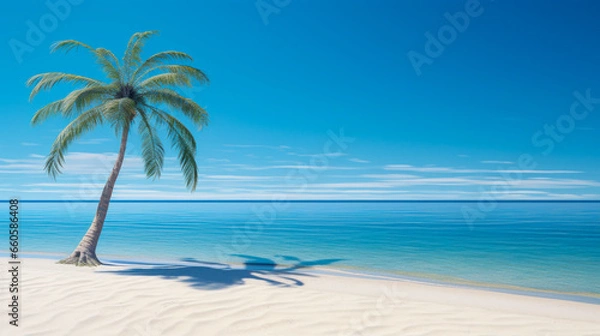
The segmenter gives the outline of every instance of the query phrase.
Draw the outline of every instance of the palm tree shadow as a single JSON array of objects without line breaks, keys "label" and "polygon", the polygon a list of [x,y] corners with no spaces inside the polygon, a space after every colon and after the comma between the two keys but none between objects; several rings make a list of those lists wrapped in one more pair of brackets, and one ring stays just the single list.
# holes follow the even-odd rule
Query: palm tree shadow
[{"label": "palm tree shadow", "polygon": [[199,261],[193,258],[184,258],[180,260],[186,264],[161,265],[144,265],[136,264],[131,268],[106,272],[120,275],[158,277],[168,280],[173,280],[189,284],[193,288],[209,290],[216,290],[244,284],[248,281],[256,280],[261,281],[273,286],[284,287],[301,287],[305,283],[297,278],[302,277],[314,277],[314,275],[304,272],[298,272],[298,270],[314,266],[329,265],[344,259],[328,259],[304,261],[294,257],[283,257],[287,261],[294,261],[290,264],[280,265],[271,259],[246,255],[233,255],[244,259],[242,268],[231,267],[230,265]]}]

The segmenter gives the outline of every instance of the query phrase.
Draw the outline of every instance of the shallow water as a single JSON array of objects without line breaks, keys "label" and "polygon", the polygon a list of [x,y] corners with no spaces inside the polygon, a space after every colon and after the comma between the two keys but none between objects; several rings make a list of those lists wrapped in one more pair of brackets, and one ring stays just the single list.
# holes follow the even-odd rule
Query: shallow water
[{"label": "shallow water", "polygon": [[[97,253],[104,258],[180,259],[189,258],[212,262],[262,264],[325,265],[329,267],[457,282],[464,282],[574,293],[600,294],[600,203],[499,203],[497,208],[471,224],[464,220],[462,209],[466,206],[477,208],[476,203],[373,203],[270,203],[238,202],[218,203],[127,202],[111,204]],[[75,247],[89,226],[96,207],[95,203],[21,203],[21,243],[23,252],[46,252],[67,254]],[[0,243],[8,247],[7,230],[1,230]]]}]

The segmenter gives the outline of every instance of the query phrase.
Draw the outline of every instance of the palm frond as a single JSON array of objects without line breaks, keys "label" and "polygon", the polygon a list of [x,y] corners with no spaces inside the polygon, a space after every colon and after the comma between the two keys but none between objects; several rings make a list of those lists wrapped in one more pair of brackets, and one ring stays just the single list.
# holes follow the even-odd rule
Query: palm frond
[{"label": "palm frond", "polygon": [[94,48],[87,44],[74,40],[66,40],[57,42],[52,45],[52,52],[85,49],[90,51],[110,81],[108,83],[83,76],[57,72],[44,73],[31,77],[26,84],[32,87],[30,100],[43,90],[49,90],[61,82],[80,85],[63,99],[50,103],[36,111],[31,121],[34,126],[53,116],[60,115],[74,118],[57,137],[46,160],[44,168],[49,175],[55,178],[60,174],[65,160],[65,154],[70,144],[83,134],[104,123],[111,124],[114,128],[116,133],[129,132],[131,126],[137,122],[141,142],[145,173],[150,178],[160,178],[163,169],[165,150],[156,127],[165,128],[172,146],[178,153],[178,158],[187,188],[194,191],[198,183],[198,166],[195,158],[197,147],[195,138],[185,125],[170,113],[177,111],[192,121],[194,125],[200,128],[208,123],[208,113],[191,99],[184,97],[175,90],[179,87],[191,86],[193,82],[208,84],[209,80],[203,70],[181,63],[194,60],[187,53],[176,51],[164,51],[153,55],[143,61],[141,57],[142,51],[148,39],[159,33],[155,30],[132,34],[122,59],[118,58],[110,50],[102,48]]},{"label": "palm frond", "polygon": [[163,104],[169,107],[180,111],[194,123],[200,129],[208,123],[208,113],[194,101],[192,99],[186,98],[174,91],[169,89],[155,89],[157,90],[146,91],[143,95],[148,102],[156,104]]},{"label": "palm frond", "polygon": [[124,64],[128,70],[132,70],[133,67],[141,62],[141,52],[145,43],[147,39],[154,35],[158,35],[159,31],[148,31],[144,32],[139,32],[132,35],[129,42],[123,58]]},{"label": "palm frond", "polygon": [[143,110],[138,109],[138,113],[141,119],[139,126],[139,131],[142,141],[142,158],[144,162],[145,173],[149,177],[158,179],[160,177],[162,168],[164,163],[164,149],[161,141],[156,131],[151,124],[149,118]]},{"label": "palm frond", "polygon": [[50,48],[51,48],[51,53],[61,50],[64,50],[67,54],[70,50],[74,49],[83,48],[93,51],[95,49],[90,46],[84,43],[74,40],[62,40],[64,41],[59,41],[52,44]]},{"label": "palm frond", "polygon": [[133,120],[137,112],[136,107],[136,102],[130,98],[126,97],[124,98],[114,99],[107,101],[103,104],[103,114],[106,120],[110,122],[114,128],[117,135],[122,130]]},{"label": "palm frond", "polygon": [[91,130],[103,122],[103,115],[101,107],[95,107],[81,114],[65,127],[57,137],[52,145],[50,153],[47,158],[44,169],[48,174],[54,178],[61,173],[61,169],[64,164],[64,154],[72,142],[77,139],[86,132]]},{"label": "palm frond", "polygon": [[151,77],[141,82],[138,86],[141,90],[146,90],[158,88],[166,86],[185,86],[189,87],[193,85],[190,78],[185,75],[176,73],[163,73]]},{"label": "palm frond", "polygon": [[204,72],[194,67],[186,65],[161,65],[152,68],[148,70],[148,74],[155,71],[164,71],[168,73],[172,73],[181,74],[187,76],[191,79],[195,80],[202,84],[206,84],[210,81]]},{"label": "palm frond", "polygon": [[186,187],[192,191],[196,190],[198,179],[198,167],[195,159],[196,151],[196,142],[193,135],[184,124],[171,115],[157,108],[148,105],[144,105],[152,111],[155,118],[158,123],[166,126],[172,145],[178,152],[178,157],[186,185]]},{"label": "palm frond", "polygon": [[95,49],[87,44],[74,40],[64,40],[52,44],[51,48],[51,52],[55,52],[61,50],[68,52],[73,49],[84,48],[89,50],[95,57],[97,62],[101,65],[103,70],[109,78],[117,81],[121,80],[120,66],[117,57],[110,51],[103,48],[99,48]]},{"label": "palm frond", "polygon": [[34,115],[31,121],[31,125],[37,125],[44,121],[51,116],[56,115],[62,112],[62,107],[63,99],[50,103],[46,105],[37,111]]},{"label": "palm frond", "polygon": [[87,87],[100,86],[104,84],[100,81],[90,78],[82,76],[71,74],[59,72],[50,72],[48,73],[44,73],[33,76],[26,82],[26,86],[30,86],[34,85],[30,95],[29,100],[31,100],[42,90],[48,90],[52,89],[55,85],[62,82],[66,82],[85,85]]},{"label": "palm frond", "polygon": [[146,60],[141,66],[136,69],[132,76],[134,81],[139,81],[137,80],[143,78],[150,73],[149,69],[150,69],[167,61],[193,61],[192,57],[186,53],[177,51],[164,51],[153,55]]},{"label": "palm frond", "polygon": [[114,96],[118,90],[118,86],[114,85],[107,85],[103,86],[89,87],[73,91],[63,99],[62,110],[64,116],[70,116],[73,111],[80,111],[84,109],[95,102],[102,102]]},{"label": "palm frond", "polygon": [[110,50],[103,48],[98,48],[93,51],[96,57],[96,60],[101,66],[103,70],[107,77],[115,81],[122,82],[123,80],[123,76],[120,69],[121,69],[118,59]]}]

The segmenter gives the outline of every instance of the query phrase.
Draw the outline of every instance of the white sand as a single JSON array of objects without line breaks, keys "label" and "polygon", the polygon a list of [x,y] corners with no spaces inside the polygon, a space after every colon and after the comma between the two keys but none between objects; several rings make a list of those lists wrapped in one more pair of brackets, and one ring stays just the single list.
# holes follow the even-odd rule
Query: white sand
[{"label": "white sand", "polygon": [[[224,270],[195,265],[178,268],[158,268],[147,266],[104,266],[94,269],[55,264],[53,260],[25,259],[22,268],[22,314],[19,328],[10,327],[5,313],[0,319],[0,335],[52,336],[57,335],[110,336],[114,335],[141,336],[178,335],[372,335],[432,336],[467,335],[473,336],[522,335],[550,336],[600,335],[600,305],[573,302],[401,281],[367,279],[324,274],[306,271],[256,273],[244,270]],[[0,302],[5,308],[7,275],[1,275]],[[285,286],[267,282],[263,279],[289,284]]]}]

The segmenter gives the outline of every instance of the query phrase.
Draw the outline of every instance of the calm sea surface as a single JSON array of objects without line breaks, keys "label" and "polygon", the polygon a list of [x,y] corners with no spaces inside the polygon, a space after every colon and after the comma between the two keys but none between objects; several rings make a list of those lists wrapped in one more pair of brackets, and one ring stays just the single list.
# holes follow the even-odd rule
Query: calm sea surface
[{"label": "calm sea surface", "polygon": [[[470,224],[464,219],[462,210],[465,206],[476,208],[476,203],[289,203],[156,203],[112,203],[98,249],[101,258],[121,258],[175,260],[190,258],[209,262],[323,265],[340,269],[428,279],[458,283],[464,282],[503,287],[517,287],[600,296],[600,203],[499,203],[496,209]],[[76,246],[92,220],[96,203],[21,203],[21,241],[24,252],[45,252],[67,254]],[[7,230],[2,230],[0,244],[8,246]]]}]

